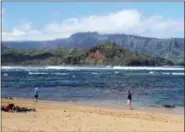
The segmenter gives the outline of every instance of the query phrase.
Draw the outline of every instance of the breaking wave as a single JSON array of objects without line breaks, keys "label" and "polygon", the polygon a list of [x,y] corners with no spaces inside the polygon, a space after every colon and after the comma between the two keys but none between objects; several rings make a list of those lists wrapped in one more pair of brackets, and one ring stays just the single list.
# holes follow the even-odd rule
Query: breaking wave
[{"label": "breaking wave", "polygon": [[21,66],[2,66],[2,70],[24,70],[28,71],[37,70],[100,70],[98,69],[103,70],[115,70],[113,69],[120,70],[148,70],[152,71],[157,70],[169,70],[167,71],[176,70],[181,71],[185,69],[182,67],[138,67],[126,66],[120,67],[122,66],[118,66],[110,67],[112,66],[100,67],[94,67],[78,66],[55,66],[37,67],[31,66],[33,67],[29,66],[25,67]]}]

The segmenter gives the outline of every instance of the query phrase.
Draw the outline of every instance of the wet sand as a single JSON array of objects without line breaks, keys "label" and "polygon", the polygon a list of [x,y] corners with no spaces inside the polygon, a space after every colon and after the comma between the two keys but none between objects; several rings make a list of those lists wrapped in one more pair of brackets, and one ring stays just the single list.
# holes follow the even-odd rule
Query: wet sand
[{"label": "wet sand", "polygon": [[8,132],[12,131],[16,132],[21,131],[144,131],[175,131],[184,132],[184,115],[168,114],[164,114],[156,112],[145,112],[138,110],[133,110],[119,109],[111,108],[97,107],[82,105],[77,105],[73,104],[56,102],[48,101],[38,101],[37,103],[32,100],[28,99],[16,99],[10,100],[6,99],[2,99],[2,105],[6,105],[13,102],[17,106],[19,106],[36,109],[36,112],[18,113],[12,113],[2,112],[2,130],[3,132],[7,131]]}]

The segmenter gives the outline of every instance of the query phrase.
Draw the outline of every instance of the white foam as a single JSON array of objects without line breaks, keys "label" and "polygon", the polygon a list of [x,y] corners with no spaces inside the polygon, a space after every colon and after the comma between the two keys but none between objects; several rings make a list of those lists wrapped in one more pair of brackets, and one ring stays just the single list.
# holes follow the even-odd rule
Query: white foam
[{"label": "white foam", "polygon": [[3,76],[7,76],[9,75],[5,73],[4,75],[3,73]]},{"label": "white foam", "polygon": [[122,67],[116,66],[114,67],[113,68],[113,69],[117,69],[126,70],[184,70],[184,68],[180,67]]},{"label": "white foam", "polygon": [[2,66],[2,69],[11,69],[16,67],[6,66]]},{"label": "white foam", "polygon": [[38,67],[33,67],[29,66],[25,67],[17,66],[2,66],[2,69],[7,70],[17,69],[30,71],[33,70],[43,70],[47,69],[60,70],[64,69],[69,70],[100,70],[98,69],[103,70],[114,70],[112,69],[121,70],[148,70],[152,71],[157,70],[176,70],[181,71],[185,69],[182,67],[140,67],[124,66],[115,66],[113,67],[109,66],[103,67],[99,67],[91,66],[93,67],[83,66],[54,66]]},{"label": "white foam", "polygon": [[54,73],[52,74],[59,75],[68,75],[70,73]]},{"label": "white foam", "polygon": [[110,67],[94,67],[80,66],[49,66],[44,69],[49,69],[62,70],[95,70],[98,69],[96,70],[101,69],[114,69]]},{"label": "white foam", "polygon": [[29,72],[30,75],[45,75],[49,73],[41,72]]},{"label": "white foam", "polygon": [[154,72],[152,71],[150,71],[149,74],[154,74]]},{"label": "white foam", "polygon": [[172,75],[184,75],[184,73],[181,73],[173,72]]},{"label": "white foam", "polygon": [[94,72],[93,72],[90,74],[97,75],[100,73]]},{"label": "white foam", "polygon": [[163,75],[170,75],[170,73],[168,72],[162,72]]},{"label": "white foam", "polygon": [[74,67],[68,66],[48,66],[44,68],[47,69],[53,69],[57,70],[64,69],[74,69]]},{"label": "white foam", "polygon": [[2,66],[2,68],[0,69],[5,70],[22,70],[27,71],[40,70],[45,69],[45,67],[41,67],[27,66]]}]

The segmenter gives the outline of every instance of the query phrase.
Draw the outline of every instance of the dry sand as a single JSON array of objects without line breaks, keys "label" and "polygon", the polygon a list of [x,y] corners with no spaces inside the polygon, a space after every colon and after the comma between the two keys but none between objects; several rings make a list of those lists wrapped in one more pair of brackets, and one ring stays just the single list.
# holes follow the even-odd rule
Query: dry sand
[{"label": "dry sand", "polygon": [[93,132],[102,131],[138,131],[142,132],[157,131],[167,131],[184,132],[184,115],[160,114],[158,113],[144,112],[133,110],[124,110],[104,108],[93,107],[87,106],[83,106],[67,104],[63,104],[55,102],[44,101],[40,101],[36,103],[31,100],[20,99],[16,100],[10,100],[2,99],[2,105],[5,105],[9,103],[14,103],[15,105],[27,107],[31,108],[35,108],[38,112],[18,113],[12,113],[2,112],[2,132],[9,131],[7,132],[14,131],[56,131],[54,132],[61,131],[95,131]]}]

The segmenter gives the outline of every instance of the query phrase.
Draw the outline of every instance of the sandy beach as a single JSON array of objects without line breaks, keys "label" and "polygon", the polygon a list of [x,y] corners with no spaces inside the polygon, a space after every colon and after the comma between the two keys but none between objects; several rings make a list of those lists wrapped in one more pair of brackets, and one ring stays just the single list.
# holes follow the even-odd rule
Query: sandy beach
[{"label": "sandy beach", "polygon": [[2,132],[8,131],[6,132],[14,131],[12,132],[25,131],[143,131],[141,132],[148,131],[173,131],[184,132],[184,115],[166,114],[149,112],[145,112],[137,110],[128,110],[122,109],[124,110],[109,108],[95,107],[87,106],[75,105],[64,103],[44,101],[34,102],[33,100],[23,99],[16,99],[10,100],[6,99],[2,99],[2,105],[6,105],[13,102],[17,106],[32,108],[36,108],[36,112],[20,113],[14,113],[2,112]]}]

